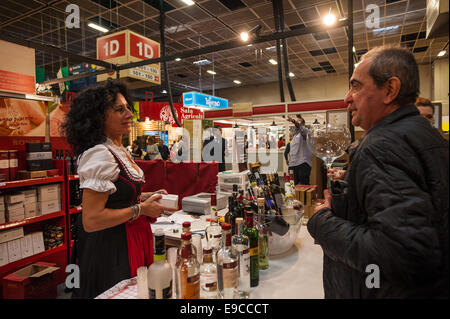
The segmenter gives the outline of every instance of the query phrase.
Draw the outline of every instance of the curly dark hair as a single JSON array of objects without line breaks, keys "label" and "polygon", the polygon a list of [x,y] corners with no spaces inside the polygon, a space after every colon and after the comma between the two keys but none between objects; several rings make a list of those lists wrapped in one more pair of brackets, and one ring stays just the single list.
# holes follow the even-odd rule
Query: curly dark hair
[{"label": "curly dark hair", "polygon": [[101,85],[89,87],[78,93],[72,102],[69,113],[66,115],[65,120],[61,127],[61,133],[67,140],[76,156],[81,154],[88,149],[98,144],[104,143],[107,140],[104,131],[105,112],[115,104],[118,94],[121,93],[129,104],[132,105],[132,100],[126,86],[118,80],[113,80],[109,79]]}]

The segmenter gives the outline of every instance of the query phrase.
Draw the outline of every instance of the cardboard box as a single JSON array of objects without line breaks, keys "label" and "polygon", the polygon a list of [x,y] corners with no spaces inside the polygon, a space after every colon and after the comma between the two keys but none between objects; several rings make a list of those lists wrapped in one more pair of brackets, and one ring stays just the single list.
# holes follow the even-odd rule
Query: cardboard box
[{"label": "cardboard box", "polygon": [[24,237],[24,234],[23,227],[18,227],[8,230],[7,230],[0,232],[0,243],[4,243],[9,241]]},{"label": "cardboard box", "polygon": [[48,170],[53,169],[52,152],[51,143],[26,143],[26,159],[27,171],[31,171]]},{"label": "cardboard box", "polygon": [[25,190],[23,191],[25,194],[25,199],[24,204],[29,204],[38,202],[37,201],[37,190],[36,188],[32,188],[32,189]]},{"label": "cardboard box", "polygon": [[57,285],[55,275],[55,271],[59,269],[54,263],[38,262],[19,270],[4,277],[2,282],[3,290],[3,298],[8,299],[56,299],[57,293]]},{"label": "cardboard box", "polygon": [[8,194],[4,197],[6,197],[6,203],[8,207],[11,203],[12,204],[23,202],[25,201],[25,194],[22,192],[15,192],[13,193]]},{"label": "cardboard box", "polygon": [[10,241],[7,242],[8,250],[8,258],[10,263],[22,259],[21,245],[20,242],[21,239],[18,239]]},{"label": "cardboard box", "polygon": [[19,170],[18,173],[18,178],[19,180],[23,180],[37,178],[43,178],[47,177],[47,172],[46,170],[30,171],[23,170]]},{"label": "cardboard box", "polygon": [[31,234],[33,243],[33,250],[34,254],[37,254],[45,251],[44,241],[43,237],[43,233],[42,231],[40,232],[36,232]]},{"label": "cardboard box", "polygon": [[44,201],[42,202],[40,201],[37,203],[39,212],[40,212],[40,215],[43,215],[57,212],[61,211],[61,204],[59,199],[55,199],[57,200]]},{"label": "cardboard box", "polygon": [[306,205],[312,205],[312,201],[316,198],[316,187],[310,187],[306,192]]},{"label": "cardboard box", "polygon": [[2,224],[6,223],[5,211],[4,210],[0,210],[0,224]]},{"label": "cardboard box", "polygon": [[22,206],[21,210],[17,210],[12,212],[8,211],[7,210],[6,217],[7,222],[11,222],[20,221],[25,219],[25,212],[23,206]]},{"label": "cardboard box", "polygon": [[31,218],[37,216],[37,203],[35,202],[33,203],[26,203],[24,206],[24,212],[25,218]]},{"label": "cardboard box", "polygon": [[0,243],[0,267],[9,263],[9,261],[8,254],[7,243]]},{"label": "cardboard box", "polygon": [[168,194],[169,195],[162,194],[162,197],[158,202],[162,205],[169,207],[174,207],[174,208],[178,207],[178,195]]},{"label": "cardboard box", "polygon": [[43,202],[55,200],[59,200],[60,198],[60,184],[49,184],[51,185],[46,185],[40,186],[37,188],[38,200],[39,202]]},{"label": "cardboard box", "polygon": [[19,239],[20,241],[22,254],[22,258],[26,258],[34,255],[33,244],[33,239],[31,234],[29,234]]}]

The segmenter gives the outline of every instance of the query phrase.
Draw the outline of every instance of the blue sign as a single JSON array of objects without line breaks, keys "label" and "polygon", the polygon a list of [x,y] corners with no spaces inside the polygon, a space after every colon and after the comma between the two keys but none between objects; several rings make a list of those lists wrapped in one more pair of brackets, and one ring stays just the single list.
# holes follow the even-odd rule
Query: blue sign
[{"label": "blue sign", "polygon": [[202,107],[212,109],[223,109],[228,108],[228,100],[226,99],[213,96],[197,92],[188,92],[183,94],[183,105],[187,107],[191,106],[194,107]]}]

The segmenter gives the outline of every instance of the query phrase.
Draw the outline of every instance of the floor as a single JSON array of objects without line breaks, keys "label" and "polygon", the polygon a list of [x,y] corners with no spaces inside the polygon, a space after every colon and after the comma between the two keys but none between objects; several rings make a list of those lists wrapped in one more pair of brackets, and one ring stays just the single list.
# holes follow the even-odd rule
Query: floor
[{"label": "floor", "polygon": [[57,299],[71,299],[71,294],[70,292],[68,293],[65,292],[65,287],[66,289],[65,283],[61,283],[61,284],[57,286]]}]

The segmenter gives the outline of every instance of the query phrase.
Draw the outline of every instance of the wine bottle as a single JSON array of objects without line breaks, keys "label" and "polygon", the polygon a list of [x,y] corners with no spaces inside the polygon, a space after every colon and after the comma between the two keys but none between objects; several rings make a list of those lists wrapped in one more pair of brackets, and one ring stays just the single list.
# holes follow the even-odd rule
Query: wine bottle
[{"label": "wine bottle", "polygon": [[200,266],[195,256],[192,256],[191,239],[191,232],[181,234],[182,243],[181,250],[181,259],[176,265],[177,270],[176,272],[179,295],[178,295],[180,299],[200,299]]},{"label": "wine bottle", "polygon": [[256,287],[259,283],[259,264],[258,241],[259,237],[258,232],[253,226],[254,222],[254,217],[253,212],[249,209],[245,210],[246,218],[246,227],[244,230],[244,234],[249,238],[250,246],[250,283],[251,287]]},{"label": "wine bottle", "polygon": [[154,252],[154,262],[149,266],[147,274],[148,281],[149,297],[151,299],[168,299],[172,298],[172,271],[170,266],[166,259],[165,238],[164,231],[161,229],[157,229],[154,234],[153,248]]},{"label": "wine bottle", "polygon": [[237,214],[235,210],[233,197],[229,197],[228,199],[229,203],[228,204],[228,211],[225,215],[224,218],[226,223],[229,223],[231,226],[232,231],[232,235],[234,235],[236,230],[235,229],[235,220],[237,216]]},{"label": "wine bottle", "polygon": [[250,247],[249,238],[243,234],[244,228],[244,222],[243,218],[236,218],[236,234],[232,238],[232,248],[238,253],[239,257],[239,267],[238,290],[238,299],[246,299],[250,298],[251,287],[250,286]]},{"label": "wine bottle", "polygon": [[227,223],[222,223],[223,236],[222,234],[223,245],[217,254],[217,264],[218,284],[220,297],[226,299],[232,299],[238,297],[238,275],[239,277],[238,268],[239,257],[236,251],[232,249],[231,240],[231,225]]},{"label": "wine bottle", "polygon": [[257,202],[258,204],[258,212],[257,219],[256,228],[258,232],[258,252],[259,260],[258,258],[259,266],[259,270],[264,270],[269,268],[269,259],[268,254],[269,256],[268,241],[268,231],[267,224],[265,218],[265,203],[264,198],[258,198]]}]

